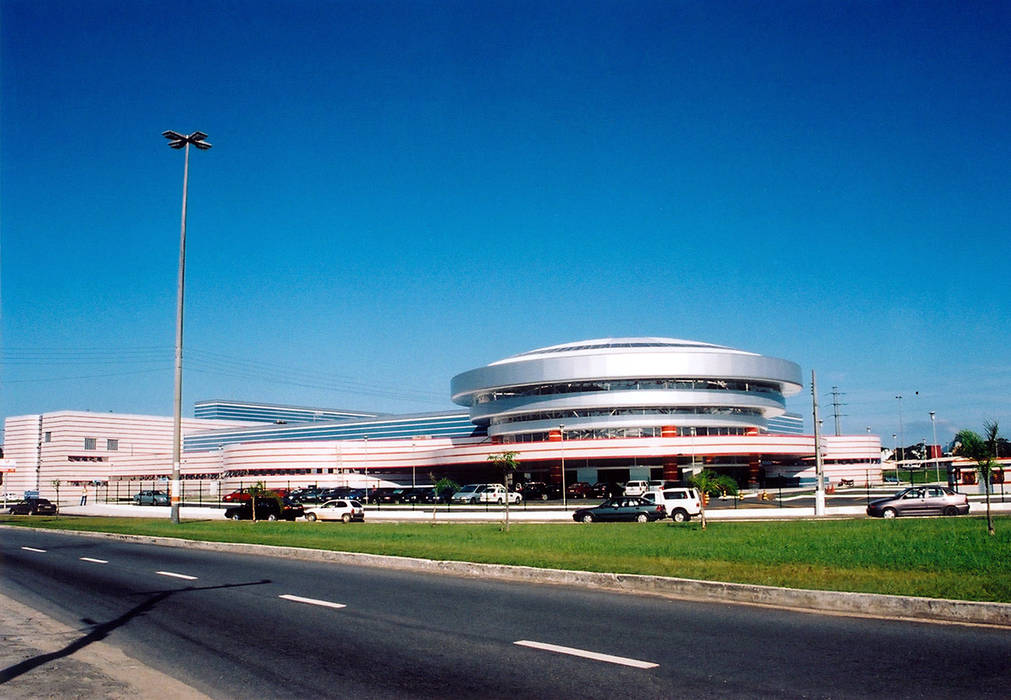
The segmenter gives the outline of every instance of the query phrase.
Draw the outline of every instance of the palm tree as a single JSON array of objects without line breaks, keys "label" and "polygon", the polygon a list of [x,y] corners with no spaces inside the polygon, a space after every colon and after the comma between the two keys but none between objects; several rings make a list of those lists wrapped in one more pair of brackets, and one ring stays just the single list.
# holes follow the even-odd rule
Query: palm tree
[{"label": "palm tree", "polygon": [[[711,470],[704,470],[690,478],[689,482],[704,496],[723,496],[729,494],[736,495],[738,491],[737,483],[732,477],[720,474]],[[705,499],[703,497],[700,510],[701,527],[705,531],[707,524],[705,513]]]},{"label": "palm tree", "polygon": [[976,462],[979,475],[984,488],[986,503],[988,535],[995,535],[991,512],[990,489],[992,471],[995,465],[996,449],[999,429],[997,421],[986,420],[983,425],[985,436],[981,437],[973,431],[965,429],[958,432],[955,437],[957,447],[955,453],[966,457]]},{"label": "palm tree", "polygon": [[273,492],[269,491],[263,481],[259,481],[247,488],[247,491],[250,496],[250,502],[252,510],[252,520],[257,521],[256,512],[256,507],[257,499],[267,497],[272,495],[276,496]]}]

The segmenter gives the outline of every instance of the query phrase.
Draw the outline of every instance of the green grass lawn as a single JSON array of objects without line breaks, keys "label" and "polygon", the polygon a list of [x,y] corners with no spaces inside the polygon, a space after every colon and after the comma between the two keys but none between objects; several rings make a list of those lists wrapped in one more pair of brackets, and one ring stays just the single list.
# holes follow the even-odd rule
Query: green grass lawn
[{"label": "green grass lawn", "polygon": [[61,517],[24,517],[0,515],[0,523],[80,530],[171,536],[188,539],[269,544],[438,559],[522,565],[577,570],[645,574],[805,588],[1011,602],[1011,517],[995,518],[997,536],[987,537],[984,520],[979,517],[761,522],[732,523],[715,522],[702,532],[698,524],[514,524],[507,534],[496,524],[342,523],[186,521],[175,527],[165,519]]}]

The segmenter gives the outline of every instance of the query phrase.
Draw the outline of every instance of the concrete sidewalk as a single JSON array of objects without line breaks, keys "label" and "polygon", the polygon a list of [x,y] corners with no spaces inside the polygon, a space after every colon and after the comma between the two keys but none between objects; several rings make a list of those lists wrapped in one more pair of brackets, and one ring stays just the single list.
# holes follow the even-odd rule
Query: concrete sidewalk
[{"label": "concrete sidewalk", "polygon": [[[709,521],[726,521],[792,519],[815,518],[814,507],[796,507],[782,508],[771,505],[747,503],[738,508],[728,507],[711,507],[705,511]],[[60,509],[60,514],[73,515],[134,517],[170,517],[168,506],[140,506],[125,504],[99,504],[83,506],[65,506]],[[451,509],[440,507],[435,515],[436,522],[497,522],[505,520],[505,513],[503,509],[462,506],[455,506]],[[413,509],[389,505],[378,508],[369,505],[366,510],[366,520],[373,522],[430,522],[434,518],[431,507]],[[570,505],[568,511],[554,506],[510,508],[509,517],[512,522],[573,522],[572,513],[578,506]],[[224,509],[204,506],[183,506],[180,512],[183,519],[223,519]],[[866,511],[863,505],[827,506],[825,518],[841,518],[863,516]],[[970,515],[977,516],[985,513],[985,504],[972,499],[970,507]],[[1011,513],[1011,503],[991,503],[993,513]]]},{"label": "concrete sidewalk", "polygon": [[129,657],[111,644],[95,639],[100,635],[87,623],[71,627],[0,594],[0,698],[109,698],[126,700],[137,698],[156,700],[170,698],[201,700],[208,697],[190,687]]}]

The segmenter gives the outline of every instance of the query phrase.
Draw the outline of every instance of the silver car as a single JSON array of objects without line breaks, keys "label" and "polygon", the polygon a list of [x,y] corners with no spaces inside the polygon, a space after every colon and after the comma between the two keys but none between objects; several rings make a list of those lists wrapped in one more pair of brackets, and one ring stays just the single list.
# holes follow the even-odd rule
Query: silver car
[{"label": "silver car", "polygon": [[969,504],[965,494],[954,492],[951,488],[936,486],[919,486],[906,489],[892,496],[872,501],[867,505],[867,515],[874,517],[892,518],[902,515],[963,515],[969,513]]}]

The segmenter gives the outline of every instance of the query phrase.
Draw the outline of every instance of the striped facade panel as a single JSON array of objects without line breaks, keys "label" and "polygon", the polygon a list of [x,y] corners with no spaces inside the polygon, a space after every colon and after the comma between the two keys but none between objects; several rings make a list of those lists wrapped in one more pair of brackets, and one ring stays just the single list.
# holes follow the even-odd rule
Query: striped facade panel
[{"label": "striped facade panel", "polygon": [[289,422],[310,422],[344,420],[352,420],[379,417],[379,413],[318,408],[217,400],[196,402],[193,413],[197,418],[210,419],[222,419],[266,423]]},{"label": "striped facade panel", "polygon": [[[43,497],[55,498],[58,480],[61,499],[65,501],[69,495],[79,495],[84,482],[107,481],[119,463],[135,458],[157,455],[171,468],[171,452],[173,421],[172,417],[67,411],[7,418],[5,422],[4,449],[5,459],[15,460],[16,472],[5,475],[4,486],[9,495],[19,497],[27,490],[38,490]],[[182,419],[183,433],[237,425],[229,421],[205,421],[197,419]]]},{"label": "striped facade panel", "polygon": [[781,416],[772,417],[768,419],[767,429],[769,433],[790,434],[803,434],[804,430],[804,420],[801,415],[793,413],[787,413]]},{"label": "striped facade panel", "polygon": [[184,439],[184,450],[188,452],[221,448],[227,445],[238,443],[273,441],[338,440],[406,438],[418,436],[450,437],[479,435],[483,432],[471,423],[468,413],[454,412],[426,415],[402,416],[393,418],[275,426],[211,432],[188,436]]}]

